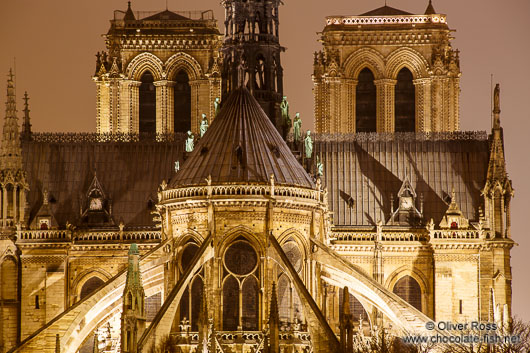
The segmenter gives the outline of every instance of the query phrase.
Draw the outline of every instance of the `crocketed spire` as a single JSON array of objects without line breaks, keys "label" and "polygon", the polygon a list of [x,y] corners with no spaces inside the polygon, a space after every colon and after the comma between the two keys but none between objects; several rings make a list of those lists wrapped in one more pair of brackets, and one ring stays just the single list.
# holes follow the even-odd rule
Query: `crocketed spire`
[{"label": "crocketed spire", "polygon": [[22,164],[21,149],[20,145],[18,119],[17,117],[16,102],[14,80],[14,76],[11,69],[10,70],[7,83],[7,92],[6,111],[3,129],[3,133],[0,154],[1,165],[2,169],[22,169]]}]

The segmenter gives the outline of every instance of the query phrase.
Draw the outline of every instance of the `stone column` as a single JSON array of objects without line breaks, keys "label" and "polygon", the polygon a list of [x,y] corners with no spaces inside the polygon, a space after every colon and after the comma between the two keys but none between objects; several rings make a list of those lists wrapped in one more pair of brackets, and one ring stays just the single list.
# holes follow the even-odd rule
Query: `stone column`
[{"label": "stone column", "polygon": [[130,113],[129,128],[128,132],[133,133],[139,133],[139,88],[141,84],[141,81],[131,81],[129,88],[129,98],[130,96],[129,107]]},{"label": "stone column", "polygon": [[207,114],[209,119],[210,125],[211,123],[215,117],[215,109],[214,102],[217,97],[222,98],[221,93],[222,95],[221,88],[221,78],[219,77],[209,77],[209,112],[204,114]]},{"label": "stone column", "polygon": [[13,203],[12,207],[13,213],[13,225],[15,225],[17,221],[17,206],[16,208],[17,202],[17,184],[13,185]]},{"label": "stone column", "polygon": [[397,80],[389,79],[381,79],[373,81],[376,86],[377,94],[377,110],[376,114],[377,118],[377,132],[394,132],[395,126],[395,87]]},{"label": "stone column", "polygon": [[[119,87],[120,92],[119,107],[119,118],[116,130],[116,132],[123,133],[132,133],[133,107],[133,87],[137,81],[127,80],[121,80]],[[138,81],[138,86],[140,84]]]},{"label": "stone column", "polygon": [[109,84],[104,82],[96,82],[97,88],[97,133],[107,133],[111,132],[110,119],[110,106],[109,102],[110,98],[110,91]]},{"label": "stone column", "polygon": [[8,186],[4,184],[1,186],[2,190],[2,211],[3,225],[6,226],[7,224],[7,190],[6,186]]},{"label": "stone column", "polygon": [[313,80],[314,109],[315,125],[315,133],[321,133],[325,131],[325,109],[327,101],[328,101],[327,96],[326,84],[323,79],[314,77]]},{"label": "stone column", "polygon": [[156,89],[156,98],[157,102],[156,109],[156,130],[157,134],[165,134],[173,131],[173,110],[174,88],[175,82],[166,80],[162,80],[154,82]]},{"label": "stone column", "polygon": [[431,132],[431,78],[420,78],[412,81],[415,86],[415,116],[416,126],[415,128],[416,132]]},{"label": "stone column", "polygon": [[20,198],[19,215],[19,219],[22,223],[24,221],[25,217],[25,205],[26,199],[25,190],[23,186],[21,186],[20,189]]},{"label": "stone column", "polygon": [[342,119],[339,132],[346,133],[352,133],[356,131],[356,87],[359,80],[353,79],[346,78],[348,79],[343,79],[342,90]]},{"label": "stone column", "polygon": [[[190,81],[189,83],[191,87],[191,130],[196,136],[199,132],[201,117],[203,113],[208,115],[208,113],[212,108],[213,101],[210,100],[210,85],[208,79],[198,79],[200,80]],[[212,114],[207,117],[211,119]]]},{"label": "stone column", "polygon": [[449,80],[449,113],[450,117],[449,122],[449,131],[459,131],[459,100],[460,88],[459,84],[460,78],[458,77],[451,77]]},{"label": "stone column", "polygon": [[343,115],[341,110],[342,86],[342,80],[336,77],[328,78],[329,82],[329,94],[328,98],[329,110],[329,114],[327,117],[327,128],[325,132],[332,133],[340,132],[341,122]]}]

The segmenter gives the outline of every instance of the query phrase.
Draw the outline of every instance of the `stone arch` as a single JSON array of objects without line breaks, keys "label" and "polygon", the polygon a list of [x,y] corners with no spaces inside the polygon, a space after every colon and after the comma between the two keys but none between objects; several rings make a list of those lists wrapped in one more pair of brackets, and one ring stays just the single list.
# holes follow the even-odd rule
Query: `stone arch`
[{"label": "stone arch", "polygon": [[343,65],[346,77],[356,79],[363,68],[367,68],[371,70],[376,80],[384,78],[385,65],[383,55],[376,50],[368,47],[364,47],[356,51],[349,56],[345,61]]},{"label": "stone arch", "polygon": [[[391,321],[399,327],[411,330],[424,330],[425,323],[431,320],[428,316],[419,311],[397,295],[389,290],[384,286],[375,281],[372,277],[361,272],[350,262],[339,256],[326,246],[316,240],[312,240],[315,246],[313,254],[322,267],[321,278],[327,283],[337,287],[343,288],[347,286],[349,290],[361,303],[373,306],[377,308]],[[434,331],[434,333],[439,333],[445,335],[443,331]]]},{"label": "stone arch", "polygon": [[101,279],[105,284],[112,276],[108,272],[100,268],[93,268],[84,271],[76,278],[72,284],[72,287],[75,288],[76,302],[80,297],[82,288],[86,282],[95,277]]},{"label": "stone arch", "polygon": [[153,54],[148,52],[145,52],[138,55],[131,60],[127,67],[126,72],[128,78],[139,82],[142,75],[145,71],[150,71],[153,76],[155,81],[161,80],[165,78],[164,68],[164,64],[158,57]]},{"label": "stone arch", "polygon": [[407,67],[411,72],[413,76],[413,79],[417,79],[427,77],[429,64],[422,54],[415,50],[407,47],[403,47],[396,50],[389,54],[386,59],[385,78],[396,79],[399,72],[402,68]]},{"label": "stone arch", "polygon": [[291,228],[286,230],[277,237],[278,242],[281,246],[291,238],[296,242],[305,260],[309,257],[309,244],[307,239],[305,235],[301,233],[297,228]]},{"label": "stone arch", "polygon": [[198,232],[192,229],[186,229],[182,234],[178,236],[178,238],[174,240],[173,245],[173,251],[175,252],[179,252],[182,248],[184,246],[191,240],[192,240],[197,243],[199,247],[205,239],[200,232]]},{"label": "stone arch", "polygon": [[9,283],[12,285],[4,285],[0,286],[0,299],[9,299],[16,300],[19,286],[18,269],[18,260],[13,256],[9,255],[1,258],[0,261],[0,275],[4,283]]},{"label": "stone arch", "polygon": [[266,252],[265,246],[261,240],[254,234],[251,229],[243,225],[239,225],[230,229],[223,235],[223,239],[218,245],[216,249],[216,256],[222,256],[234,240],[238,238],[239,236],[243,236],[255,249],[258,255],[258,256],[262,256]]},{"label": "stone arch", "polygon": [[398,281],[406,276],[408,276],[415,280],[418,284],[420,288],[421,292],[421,300],[422,312],[428,313],[428,299],[431,293],[429,289],[428,281],[422,273],[414,269],[412,269],[408,266],[403,266],[392,272],[392,273],[387,279],[385,285],[388,290],[393,292],[393,290]]},{"label": "stone arch", "polygon": [[196,59],[187,53],[180,52],[173,55],[165,61],[164,67],[166,68],[165,72],[168,79],[172,79],[180,70],[184,70],[187,74],[191,82],[192,81],[200,79],[203,75],[202,69],[200,65]]},{"label": "stone arch", "polygon": [[[22,341],[15,351],[18,352],[39,350],[46,353],[53,353],[55,349],[54,345],[49,345],[48,338],[60,335],[61,352],[75,352],[92,332],[111,314],[121,309],[123,292],[127,273],[125,268],[105,283],[103,287],[71,306],[46,324],[33,334]],[[153,249],[147,254],[142,256],[141,264],[142,268],[142,281],[146,295],[150,296],[162,290],[164,283],[163,259],[155,258],[151,260],[149,256],[162,248],[166,243],[164,242]]]}]

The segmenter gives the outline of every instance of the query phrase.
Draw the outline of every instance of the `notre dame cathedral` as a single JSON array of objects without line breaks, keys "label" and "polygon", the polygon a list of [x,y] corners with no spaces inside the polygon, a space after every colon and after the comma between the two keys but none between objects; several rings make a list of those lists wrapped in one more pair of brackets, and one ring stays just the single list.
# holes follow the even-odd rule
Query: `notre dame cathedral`
[{"label": "notre dame cathedral", "polygon": [[511,321],[510,202],[513,192],[505,165],[499,87],[495,88],[492,132],[459,131],[459,52],[451,46],[451,32],[446,15],[437,13],[430,2],[424,14],[413,14],[386,6],[359,15],[328,16],[321,34],[322,50],[314,54],[314,131],[301,131],[299,117],[290,115],[284,95],[279,24],[280,0],[222,0],[226,18],[220,26],[211,11],[183,12],[137,12],[131,7],[115,11],[105,38],[107,51],[98,53],[93,79],[97,93],[96,116],[97,132],[84,134],[32,132],[27,94],[20,125],[17,112],[13,74],[9,76],[0,157],[0,352],[124,352],[151,352],[164,344],[181,353],[230,352],[351,352],[353,335],[369,336],[374,328],[420,332],[430,320],[506,322]]}]

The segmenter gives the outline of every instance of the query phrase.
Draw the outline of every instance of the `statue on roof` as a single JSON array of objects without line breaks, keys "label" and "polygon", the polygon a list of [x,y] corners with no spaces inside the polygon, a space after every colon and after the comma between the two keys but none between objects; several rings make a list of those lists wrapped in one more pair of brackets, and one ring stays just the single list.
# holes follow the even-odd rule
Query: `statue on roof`
[{"label": "statue on roof", "polygon": [[188,136],[185,143],[185,151],[188,152],[192,152],[194,148],[194,136],[192,132],[190,131],[188,131]]},{"label": "statue on roof", "polygon": [[214,101],[214,116],[217,116],[218,112],[219,114],[220,106],[220,98],[218,97],[216,97]]},{"label": "statue on roof", "polygon": [[313,149],[313,141],[311,136],[311,132],[308,130],[306,134],[306,136],[304,140],[305,150],[305,157],[309,159],[310,158],[312,157]]},{"label": "statue on roof", "polygon": [[294,139],[295,143],[298,143],[301,139],[301,130],[302,122],[300,118],[300,113],[297,112],[294,119],[293,124],[293,131]]},{"label": "statue on roof", "polygon": [[291,123],[289,115],[289,104],[285,95],[280,105],[280,107],[282,119],[285,125],[289,127],[291,126]]},{"label": "statue on roof", "polygon": [[323,175],[323,164],[320,159],[318,155],[316,157],[316,173],[317,177],[319,177]]},{"label": "statue on roof", "polygon": [[203,137],[207,130],[209,126],[208,120],[206,114],[202,114],[202,120],[200,124],[200,137]]},{"label": "statue on roof", "polygon": [[500,113],[500,85],[497,83],[494,90],[494,113]]}]

